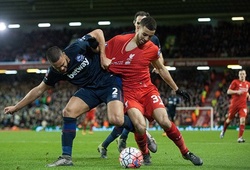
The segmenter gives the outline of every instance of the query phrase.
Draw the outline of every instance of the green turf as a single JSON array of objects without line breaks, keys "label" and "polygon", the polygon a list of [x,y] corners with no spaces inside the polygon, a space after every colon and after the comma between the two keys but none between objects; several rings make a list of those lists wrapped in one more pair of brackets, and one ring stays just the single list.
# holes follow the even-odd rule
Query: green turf
[{"label": "green turf", "polygon": [[[92,135],[87,134],[84,137],[79,130],[74,142],[73,157],[74,166],[68,167],[45,168],[45,165],[54,161],[61,153],[60,132],[46,132],[24,131],[0,131],[0,170],[22,170],[51,169],[94,170],[105,170],[122,169],[119,164],[118,159],[118,153],[116,143],[112,143],[108,149],[108,159],[101,159],[99,154],[97,151],[97,147],[103,139],[107,136],[109,132],[96,132]],[[181,131],[184,137],[187,145],[191,151],[200,156],[204,162],[203,166],[199,167],[194,166],[191,162],[183,159],[177,147],[167,138],[162,136],[162,131],[151,131],[150,133],[156,138],[158,146],[158,152],[152,155],[152,166],[142,166],[141,169],[152,169],[156,170],[160,169],[169,170],[191,170],[195,169],[208,170],[250,170],[250,130],[245,131],[244,136],[247,142],[240,144],[236,142],[238,134],[237,130],[228,130],[224,139],[219,139],[219,131]],[[128,140],[128,146],[136,146],[131,133]]]}]

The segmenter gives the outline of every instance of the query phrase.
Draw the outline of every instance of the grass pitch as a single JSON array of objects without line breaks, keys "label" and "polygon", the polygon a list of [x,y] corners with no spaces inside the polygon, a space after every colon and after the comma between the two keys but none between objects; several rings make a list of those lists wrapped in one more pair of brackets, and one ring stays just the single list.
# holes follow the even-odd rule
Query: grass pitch
[{"label": "grass pitch", "polygon": [[[73,160],[74,166],[70,167],[64,167],[46,168],[45,165],[56,160],[61,153],[61,132],[46,132],[24,131],[0,131],[0,170],[40,170],[51,169],[66,170],[70,169],[75,170],[105,170],[122,169],[118,160],[119,155],[115,141],[108,147],[108,159],[102,159],[97,151],[97,147],[107,136],[110,132],[96,132],[92,135],[82,135],[80,131],[78,131],[74,142],[73,155]],[[162,136],[162,131],[153,131],[149,132],[155,137],[158,145],[158,150],[156,154],[152,153],[152,166],[141,166],[140,169],[169,170],[224,170],[250,170],[250,130],[245,130],[244,137],[247,143],[236,143],[238,132],[235,130],[228,130],[225,135],[224,139],[219,139],[219,131],[182,131],[183,136],[190,151],[201,157],[204,163],[203,166],[196,167],[189,161],[183,159],[177,147],[167,138]],[[127,142],[127,146],[132,146],[136,147],[132,134],[131,133]]]}]

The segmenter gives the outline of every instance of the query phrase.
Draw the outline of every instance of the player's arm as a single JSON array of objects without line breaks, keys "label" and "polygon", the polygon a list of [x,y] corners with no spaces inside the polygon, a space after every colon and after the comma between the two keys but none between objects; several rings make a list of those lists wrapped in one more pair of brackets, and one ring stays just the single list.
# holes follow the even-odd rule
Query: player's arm
[{"label": "player's arm", "polygon": [[40,97],[44,92],[50,88],[51,87],[47,85],[42,81],[40,84],[29,91],[24,98],[15,105],[13,106],[9,106],[4,108],[4,113],[7,114],[12,114],[17,111],[21,109],[32,102],[36,99]]},{"label": "player's arm", "polygon": [[[163,57],[162,52],[160,52],[159,57],[160,62],[162,62],[164,66],[164,60]],[[159,74],[159,71],[155,68],[153,68],[152,73],[155,73]]]},{"label": "player's arm", "polygon": [[[163,55],[161,51],[161,47],[160,42],[157,36],[153,36],[151,39],[151,40],[159,49],[160,54],[159,52],[159,58],[160,60],[163,64],[164,66],[164,60]],[[155,68],[151,71],[156,73],[159,74],[158,70]]]},{"label": "player's arm", "polygon": [[152,64],[155,69],[157,69],[157,70],[159,74],[166,83],[175,91],[179,90],[178,89],[178,87],[174,81],[172,77],[167,69],[163,64],[162,59],[161,61],[160,56],[158,59],[153,61]]},{"label": "player's arm", "polygon": [[97,29],[89,33],[92,37],[94,37],[99,44],[98,47],[98,49],[100,53],[101,65],[103,69],[107,69],[110,64],[111,64],[112,60],[111,60],[106,57],[105,50],[105,38],[102,30],[101,29]]},{"label": "player's arm", "polygon": [[90,46],[91,46],[93,50],[98,50],[96,51],[100,52],[101,55],[105,55],[105,40],[103,31],[100,29],[96,29],[89,33],[89,35],[90,35],[94,38],[96,39],[93,39],[93,42],[90,42]]},{"label": "player's arm", "polygon": [[242,91],[240,90],[233,90],[229,88],[227,91],[227,94],[229,95],[238,94],[236,95],[241,95],[242,93]]},{"label": "player's arm", "polygon": [[166,67],[165,67],[159,57],[158,59],[152,62],[151,64],[158,70],[159,74],[162,78],[176,93],[177,94],[183,97],[184,99],[189,101],[190,99],[190,98],[189,94],[179,89],[169,72]]}]

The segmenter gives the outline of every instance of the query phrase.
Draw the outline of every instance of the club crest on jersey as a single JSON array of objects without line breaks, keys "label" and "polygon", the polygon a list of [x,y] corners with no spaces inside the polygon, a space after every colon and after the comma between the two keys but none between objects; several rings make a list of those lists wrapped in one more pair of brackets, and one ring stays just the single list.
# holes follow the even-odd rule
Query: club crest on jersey
[{"label": "club crest on jersey", "polygon": [[125,65],[129,65],[130,64],[132,60],[135,55],[136,54],[130,54],[126,61],[125,60]]},{"label": "club crest on jersey", "polygon": [[79,39],[81,41],[85,41],[86,39],[86,37],[84,36]]},{"label": "club crest on jersey", "polygon": [[76,58],[76,59],[78,62],[82,62],[83,61],[85,57],[82,55],[78,55]]}]

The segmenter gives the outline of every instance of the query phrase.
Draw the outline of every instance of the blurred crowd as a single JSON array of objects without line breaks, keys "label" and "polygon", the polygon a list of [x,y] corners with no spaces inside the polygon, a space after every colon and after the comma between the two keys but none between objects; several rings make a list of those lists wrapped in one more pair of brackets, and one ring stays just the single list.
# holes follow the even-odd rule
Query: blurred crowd
[{"label": "blurred crowd", "polygon": [[[18,101],[23,98],[26,93],[43,79],[44,74],[30,74],[24,73],[17,75],[0,75],[1,80],[0,85],[0,101],[1,103],[0,108],[1,112],[0,117],[0,128],[3,129],[21,128],[26,129],[33,129],[38,126],[49,127],[61,126],[62,120],[62,110],[65,106],[68,100],[77,89],[77,88],[67,82],[61,82],[54,88],[46,93],[40,98],[34,101],[33,103],[17,112],[14,116],[3,114],[4,106],[13,105]],[[237,78],[237,71],[231,70],[226,70],[222,72],[216,72],[215,70],[209,71],[195,71],[191,69],[182,69],[170,73],[180,88],[188,91],[191,97],[191,101],[187,102],[182,99],[179,107],[196,107],[211,106],[213,107],[214,125],[219,127],[224,122],[228,109],[229,101],[229,97],[226,93],[228,87],[233,78]],[[201,110],[193,110],[196,118],[193,117],[193,113],[189,113],[188,111],[183,111],[176,115],[176,124],[181,125],[186,125],[208,127],[210,126],[211,113],[208,111],[203,115]],[[152,80],[159,90],[164,103],[167,104],[167,99],[172,89],[164,83],[157,73],[152,73]],[[97,107],[95,127],[109,126],[107,123],[106,104],[102,104]],[[204,121],[199,124],[195,122],[200,116],[204,116]],[[158,126],[153,121],[150,125],[151,127]],[[83,121],[85,114],[77,120]],[[238,120],[237,118],[231,125],[236,125]],[[247,120],[247,124],[249,124],[250,120]],[[206,95],[204,97],[204,91]]]},{"label": "blurred crowd", "polygon": [[[185,58],[224,57],[250,57],[250,23],[233,24],[224,22],[214,26],[208,24],[172,26],[158,26],[156,34],[160,39],[162,51],[165,61],[169,58]],[[61,113],[68,100],[77,88],[65,82],[60,82],[54,89],[49,91],[31,104],[12,116],[3,114],[4,106],[13,105],[18,101],[23,98],[26,93],[43,79],[44,74],[31,74],[23,73],[15,75],[0,75],[0,108],[1,112],[0,117],[0,128],[18,128],[31,129],[40,126],[61,126],[62,117]],[[195,107],[212,106],[214,110],[214,125],[222,125],[225,119],[227,112],[230,98],[226,93],[229,84],[233,79],[238,78],[237,71],[231,70],[221,70],[199,71],[194,70],[196,68],[184,68],[170,73],[180,88],[187,90],[191,97],[191,102],[186,102],[181,100],[180,107]],[[93,29],[63,29],[55,30],[42,29],[29,32],[25,32],[21,30],[10,30],[0,34],[0,62],[9,62],[46,61],[44,54],[47,49],[54,45],[64,48],[74,39],[84,35]],[[200,115],[195,111],[192,113],[182,112],[181,116],[177,116],[176,123],[181,122],[186,125],[209,126],[209,122],[211,117],[211,113],[207,112],[208,118],[200,124],[196,124],[196,120]],[[164,103],[167,104],[167,98],[170,94],[171,89],[167,86],[157,74],[151,73],[152,80],[159,90]],[[100,127],[107,123],[106,108],[105,103],[97,107],[96,118],[96,126]],[[132,27],[112,28],[107,28],[103,29],[107,40],[115,35],[135,29]],[[150,126],[158,126],[152,122]],[[237,119],[232,124],[237,124]],[[250,124],[250,120],[247,120],[247,124]],[[78,120],[83,120],[84,116]],[[246,70],[248,74],[250,70]]]},{"label": "blurred crowd", "polygon": [[[250,32],[250,23],[247,22],[239,24],[223,22],[219,22],[215,27],[209,24],[198,24],[194,25],[190,24],[177,26],[163,26],[159,25],[157,29],[156,34],[159,38],[161,45],[164,58],[184,58],[223,57],[245,57],[250,56]],[[44,54],[47,48],[56,45],[64,49],[73,39],[81,36],[91,31],[92,29],[65,29],[58,29],[54,30],[48,29],[40,29],[29,32],[25,32],[22,30],[9,30],[4,32],[0,32],[0,61],[14,61],[18,62],[33,61],[41,61],[45,60]],[[106,40],[108,40],[115,35],[134,30],[132,24],[130,27],[112,28],[103,28],[105,34]]]}]

